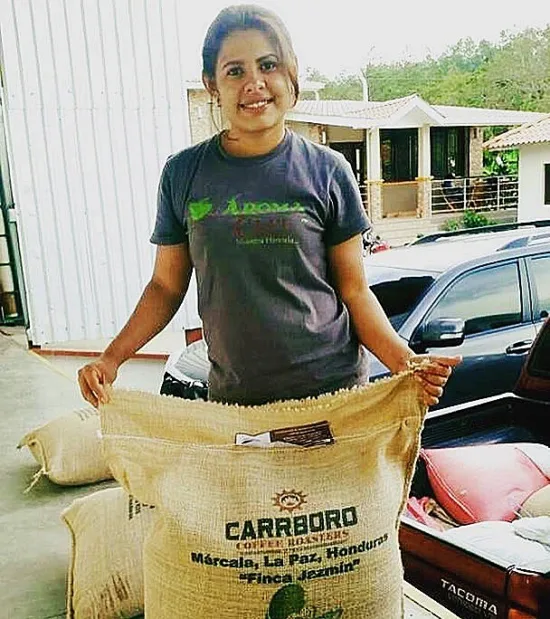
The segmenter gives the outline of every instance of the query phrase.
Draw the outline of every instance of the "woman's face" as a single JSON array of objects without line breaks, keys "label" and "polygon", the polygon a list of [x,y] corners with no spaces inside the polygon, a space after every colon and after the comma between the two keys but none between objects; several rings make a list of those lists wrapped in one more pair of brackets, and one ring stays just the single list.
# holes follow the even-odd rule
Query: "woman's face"
[{"label": "woman's face", "polygon": [[232,131],[249,132],[259,132],[283,126],[285,113],[294,105],[294,97],[288,73],[274,46],[265,33],[259,30],[235,31],[226,37],[221,47],[216,66],[215,87],[218,93],[223,114],[229,122]]}]

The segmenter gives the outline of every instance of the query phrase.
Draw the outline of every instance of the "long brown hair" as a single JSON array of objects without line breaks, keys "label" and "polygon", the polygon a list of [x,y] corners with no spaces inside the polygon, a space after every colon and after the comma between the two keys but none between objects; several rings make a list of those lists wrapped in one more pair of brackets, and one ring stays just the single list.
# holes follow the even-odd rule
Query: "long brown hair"
[{"label": "long brown hair", "polygon": [[223,9],[214,20],[207,31],[202,50],[203,72],[203,78],[214,83],[217,60],[223,42],[228,35],[235,31],[255,29],[264,32],[278,51],[281,60],[287,71],[293,90],[295,104],[299,94],[298,71],[298,65],[289,32],[283,22],[277,15],[266,8],[254,5],[234,5]]}]

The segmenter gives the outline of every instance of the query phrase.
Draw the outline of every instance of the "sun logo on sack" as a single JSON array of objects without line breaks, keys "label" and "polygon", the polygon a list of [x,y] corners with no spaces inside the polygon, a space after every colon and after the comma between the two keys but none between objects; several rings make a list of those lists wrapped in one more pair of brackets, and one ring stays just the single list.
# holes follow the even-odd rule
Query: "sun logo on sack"
[{"label": "sun logo on sack", "polygon": [[287,511],[291,513],[296,510],[301,509],[303,505],[307,502],[306,499],[307,495],[301,492],[293,490],[288,491],[284,490],[280,493],[277,493],[272,499],[274,506],[279,508],[282,511]]}]

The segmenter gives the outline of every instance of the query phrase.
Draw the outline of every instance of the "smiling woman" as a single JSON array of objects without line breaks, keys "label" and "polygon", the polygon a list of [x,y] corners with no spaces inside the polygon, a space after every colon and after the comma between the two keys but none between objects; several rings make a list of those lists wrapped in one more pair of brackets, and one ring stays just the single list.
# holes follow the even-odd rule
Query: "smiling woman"
[{"label": "smiling woman", "polygon": [[[221,13],[208,30],[203,48],[203,81],[208,91],[221,108],[230,130],[222,133],[222,142],[227,151],[238,156],[249,156],[257,154],[267,146],[275,147],[283,138],[285,113],[296,104],[299,91],[297,62],[287,30],[275,16],[256,7],[248,7],[248,12],[241,7],[230,7]],[[263,132],[265,145],[257,146],[257,132]]]},{"label": "smiling woman", "polygon": [[[199,308],[210,362],[208,396],[211,400],[248,405],[313,396],[368,382],[367,348],[393,372],[405,370],[414,353],[400,339],[368,285],[363,267],[362,235],[370,226],[353,172],[343,155],[285,129],[285,114],[295,105],[299,92],[297,59],[286,27],[272,11],[253,5],[238,5],[222,10],[208,29],[203,46],[203,83],[221,110],[226,128],[212,138],[175,154],[166,162],[159,185],[157,218],[151,241],[158,246],[154,273],[128,323],[99,359],[80,370],[79,379],[84,397],[94,405],[107,398],[106,386],[115,380],[118,367],[169,322],[185,297],[192,273],[196,272]],[[436,404],[456,359],[436,358],[420,374],[426,404]]]}]

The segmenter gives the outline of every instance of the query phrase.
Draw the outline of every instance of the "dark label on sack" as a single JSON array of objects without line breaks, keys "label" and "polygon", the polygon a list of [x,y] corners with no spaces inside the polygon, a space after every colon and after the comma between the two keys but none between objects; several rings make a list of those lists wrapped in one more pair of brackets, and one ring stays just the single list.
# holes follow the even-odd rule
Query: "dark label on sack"
[{"label": "dark label on sack", "polygon": [[327,445],[334,443],[334,438],[328,421],[321,421],[305,425],[280,428],[272,430],[255,435],[250,435],[242,433],[237,434],[235,441],[237,445],[260,446],[268,446],[274,443],[285,443],[291,446],[309,447]]},{"label": "dark label on sack", "polygon": [[141,514],[142,511],[146,509],[154,509],[155,506],[139,502],[135,497],[131,496],[133,495],[128,495],[128,520],[130,521],[137,516]]}]

